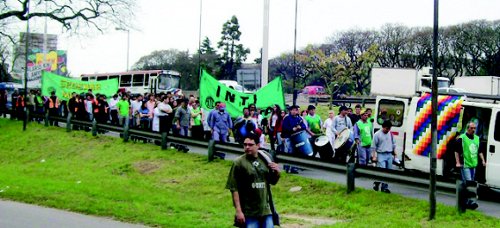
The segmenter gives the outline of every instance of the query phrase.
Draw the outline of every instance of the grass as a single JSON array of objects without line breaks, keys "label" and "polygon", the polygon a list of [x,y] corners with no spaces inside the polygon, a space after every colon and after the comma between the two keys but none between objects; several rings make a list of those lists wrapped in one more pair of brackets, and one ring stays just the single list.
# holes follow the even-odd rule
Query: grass
[{"label": "grass", "polygon": [[[124,143],[118,138],[103,136],[92,137],[88,132],[76,132],[66,133],[65,129],[50,127],[30,123],[26,132],[22,132],[22,122],[0,119],[0,198],[53,207],[87,214],[110,217],[123,221],[163,227],[231,227],[234,213],[229,192],[223,188],[232,162],[217,160],[208,164],[206,157],[194,154],[185,154],[170,150],[163,151],[158,147],[150,144],[134,143]],[[453,207],[438,204],[436,220],[431,222],[427,221],[428,202],[403,197],[398,195],[381,193],[359,189],[349,195],[345,193],[345,186],[333,183],[308,179],[284,173],[280,182],[273,190],[276,206],[281,215],[283,225],[312,225],[306,218],[321,218],[341,221],[333,225],[321,225],[325,227],[331,226],[348,227],[433,227],[489,227],[498,226],[499,220],[474,211],[459,215]],[[288,191],[294,186],[301,186],[302,190],[295,192]]]}]

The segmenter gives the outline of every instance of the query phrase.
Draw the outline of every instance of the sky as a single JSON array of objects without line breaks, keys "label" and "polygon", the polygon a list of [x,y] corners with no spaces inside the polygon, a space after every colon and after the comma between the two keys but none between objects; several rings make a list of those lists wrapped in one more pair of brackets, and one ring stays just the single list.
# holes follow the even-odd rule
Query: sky
[{"label": "sky", "polygon": [[[264,0],[136,0],[138,8],[136,9],[134,21],[135,30],[130,30],[130,46],[129,63],[130,67],[142,57],[156,50],[176,49],[193,53],[198,49],[200,22],[200,1],[202,5],[201,16],[201,38],[208,37],[215,47],[221,36],[222,25],[234,15],[239,19],[242,44],[252,50],[246,61],[251,63],[255,58],[260,57],[259,51],[263,43],[263,18]],[[297,48],[300,49],[309,44],[319,44],[324,42],[335,33],[355,28],[362,29],[379,29],[383,24],[394,23],[410,26],[433,26],[433,0],[298,0],[297,29]],[[59,34],[59,49],[67,50],[68,68],[72,76],[78,76],[84,73],[99,73],[124,71],[127,67],[127,32],[111,29],[102,34],[98,32],[88,37]],[[270,0],[269,35],[269,59],[278,56],[282,53],[292,52],[294,46],[295,0]],[[500,0],[440,0],[439,5],[439,26],[451,25],[479,19],[494,20],[500,19]],[[48,33],[57,33],[61,30],[51,24]],[[34,31],[43,32],[43,28],[35,23]]]}]

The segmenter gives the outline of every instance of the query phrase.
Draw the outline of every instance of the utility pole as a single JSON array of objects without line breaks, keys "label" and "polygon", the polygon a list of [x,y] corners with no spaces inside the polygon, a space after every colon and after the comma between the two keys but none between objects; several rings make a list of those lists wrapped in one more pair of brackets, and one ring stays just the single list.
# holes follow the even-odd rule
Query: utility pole
[{"label": "utility pole", "polygon": [[297,74],[296,52],[297,34],[297,20],[298,4],[298,0],[296,0],[295,3],[295,17],[294,36],[294,43],[293,62],[293,99],[293,104],[295,107],[297,99],[296,80]]},{"label": "utility pole", "polygon": [[269,18],[270,4],[270,0],[264,0],[264,8],[263,29],[263,44],[261,62],[261,88],[268,84],[268,59],[269,27]]},{"label": "utility pole", "polygon": [[[24,99],[27,99],[28,91],[27,87],[28,79],[28,58],[29,52],[28,54],[29,49],[29,45],[30,29],[29,25],[30,13],[30,1],[28,0],[27,3],[27,18],[26,23],[27,23],[26,27],[25,40],[25,65],[24,86]],[[23,131],[26,131],[28,112],[26,106],[24,108],[23,129]],[[14,105],[16,101],[12,101]]]},{"label": "utility pole", "polygon": [[199,24],[199,37],[198,54],[198,69],[199,73],[198,77],[201,78],[201,72],[202,74],[201,65],[201,40],[202,22],[202,0],[200,0],[200,7]]},{"label": "utility pole", "polygon": [[436,210],[436,167],[437,133],[437,121],[438,103],[437,105],[438,91],[437,89],[438,85],[437,74],[438,40],[438,10],[439,0],[434,0],[434,14],[433,37],[433,56],[432,65],[433,69],[432,78],[432,95],[431,100],[432,104],[431,121],[431,136],[432,140],[431,143],[430,166],[430,186],[429,184],[430,192],[429,199],[430,205],[430,209],[429,220],[433,220],[435,218]]}]

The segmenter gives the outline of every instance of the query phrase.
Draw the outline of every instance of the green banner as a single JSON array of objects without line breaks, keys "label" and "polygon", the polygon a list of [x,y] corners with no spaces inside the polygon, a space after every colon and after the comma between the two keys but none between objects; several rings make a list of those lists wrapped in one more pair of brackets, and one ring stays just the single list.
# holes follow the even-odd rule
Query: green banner
[{"label": "green banner", "polygon": [[285,101],[282,86],[282,82],[281,77],[276,78],[265,86],[254,93],[243,93],[230,88],[221,83],[205,71],[203,70],[200,81],[200,101],[202,108],[210,110],[215,107],[215,102],[219,101],[225,103],[227,112],[233,117],[243,116],[243,107],[248,107],[249,104],[256,104],[256,107],[262,110],[266,110],[268,107],[272,107],[276,104],[280,106],[282,110],[285,108]]},{"label": "green banner", "polygon": [[99,81],[94,81],[88,82],[61,76],[53,73],[42,71],[42,89],[41,91],[42,95],[49,96],[52,91],[55,91],[59,99],[63,100],[67,100],[71,98],[72,91],[78,94],[87,93],[88,89],[92,89],[93,94],[102,94],[110,97],[117,93],[118,87],[118,79],[114,79]]}]

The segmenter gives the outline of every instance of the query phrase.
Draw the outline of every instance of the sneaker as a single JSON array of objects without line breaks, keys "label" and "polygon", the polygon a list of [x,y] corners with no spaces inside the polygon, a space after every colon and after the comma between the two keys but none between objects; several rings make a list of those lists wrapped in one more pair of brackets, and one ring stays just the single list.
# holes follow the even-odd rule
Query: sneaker
[{"label": "sneaker", "polygon": [[478,204],[475,202],[472,203],[467,205],[467,209],[474,210],[478,208]]},{"label": "sneaker", "polygon": [[381,192],[387,193],[391,193],[391,192],[387,187],[386,189],[382,189]]},{"label": "sneaker", "polygon": [[373,183],[373,188],[375,191],[379,191],[379,189],[381,182],[377,182],[377,181]]},{"label": "sneaker", "polygon": [[394,157],[393,164],[397,166],[401,166],[401,161],[396,157],[395,159]]}]

